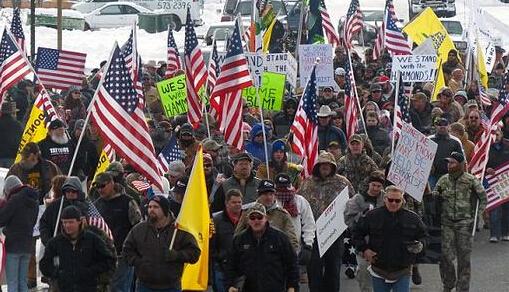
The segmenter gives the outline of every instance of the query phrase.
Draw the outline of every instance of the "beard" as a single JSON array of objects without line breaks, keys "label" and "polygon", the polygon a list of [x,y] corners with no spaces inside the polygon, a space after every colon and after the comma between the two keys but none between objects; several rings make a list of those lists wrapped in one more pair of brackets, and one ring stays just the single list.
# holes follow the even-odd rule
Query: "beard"
[{"label": "beard", "polygon": [[56,143],[62,145],[67,144],[69,140],[69,139],[66,134],[65,134],[61,136],[55,135],[51,135],[51,140]]},{"label": "beard", "polygon": [[152,213],[149,213],[148,215],[148,219],[150,223],[155,224],[158,220],[157,216]]},{"label": "beard", "polygon": [[180,139],[180,143],[181,143],[183,147],[187,147],[193,144],[194,143],[194,139]]}]

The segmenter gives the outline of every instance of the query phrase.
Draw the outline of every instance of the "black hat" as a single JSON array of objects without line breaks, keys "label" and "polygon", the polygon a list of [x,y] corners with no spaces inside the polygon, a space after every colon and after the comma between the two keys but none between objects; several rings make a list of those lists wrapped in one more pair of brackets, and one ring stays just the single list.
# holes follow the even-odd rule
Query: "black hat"
[{"label": "black hat", "polygon": [[276,188],[290,188],[292,185],[291,179],[287,174],[283,173],[280,173],[276,175],[275,180]]},{"label": "black hat", "polygon": [[436,124],[439,126],[448,126],[449,124],[449,120],[445,118],[440,118],[437,122]]},{"label": "black hat", "polygon": [[179,179],[178,179],[173,189],[173,192],[180,194],[185,193],[185,192],[187,188],[189,178],[187,177],[183,177]]},{"label": "black hat", "polygon": [[165,216],[167,216],[169,213],[170,208],[170,204],[169,200],[165,197],[161,195],[155,195],[149,200],[149,204],[152,201],[154,201],[159,204]]},{"label": "black hat", "polygon": [[276,192],[275,186],[273,181],[269,180],[261,180],[258,186],[257,190],[258,194],[264,193],[267,192]]},{"label": "black hat", "polygon": [[48,127],[48,129],[53,130],[60,128],[65,127],[65,125],[63,121],[59,119],[55,119],[57,120],[52,121]]},{"label": "black hat", "polygon": [[66,207],[62,210],[61,219],[75,219],[80,220],[82,216],[82,215],[81,211],[75,206],[71,205]]},{"label": "black hat", "polygon": [[184,123],[180,128],[179,132],[179,136],[186,134],[192,136],[194,134],[194,130],[191,124],[188,123]]},{"label": "black hat", "polygon": [[239,161],[244,160],[248,160],[249,162],[253,162],[253,159],[250,154],[246,152],[241,152],[243,153],[239,153],[233,157],[232,156],[232,161],[234,164],[238,162]]},{"label": "black hat", "polygon": [[454,160],[459,163],[461,163],[465,161],[464,155],[462,153],[458,152],[452,152],[448,158],[445,158],[447,161]]}]

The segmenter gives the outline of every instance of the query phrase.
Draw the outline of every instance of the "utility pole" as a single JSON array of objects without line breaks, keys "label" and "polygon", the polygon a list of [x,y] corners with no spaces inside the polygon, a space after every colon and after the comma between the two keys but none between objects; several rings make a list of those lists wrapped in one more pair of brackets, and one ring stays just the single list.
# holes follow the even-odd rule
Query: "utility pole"
[{"label": "utility pole", "polygon": [[62,0],[57,0],[57,46],[58,50],[61,50],[62,48]]},{"label": "utility pole", "polygon": [[36,0],[31,0],[30,13],[30,60],[33,65],[35,58],[35,10]]}]

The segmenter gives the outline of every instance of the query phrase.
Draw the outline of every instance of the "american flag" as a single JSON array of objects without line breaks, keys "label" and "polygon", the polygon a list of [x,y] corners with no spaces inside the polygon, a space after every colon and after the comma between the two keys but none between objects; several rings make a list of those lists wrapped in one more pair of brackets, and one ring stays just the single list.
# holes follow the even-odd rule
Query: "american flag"
[{"label": "american flag", "polygon": [[45,90],[44,86],[37,96],[34,102],[36,107],[38,108],[44,113],[46,125],[48,125],[53,121],[59,118],[56,110],[51,102],[51,99],[46,89]]},{"label": "american flag", "polygon": [[211,106],[217,112],[220,119],[220,129],[224,134],[225,141],[229,145],[235,146],[241,150],[243,145],[242,130],[242,99],[241,95],[242,89],[254,85],[250,74],[248,64],[243,51],[239,26],[238,21],[230,39],[229,46],[224,60],[215,86],[211,96]]},{"label": "american flag", "polygon": [[304,177],[310,176],[318,154],[318,127],[317,104],[317,97],[316,68],[316,64],[312,70],[311,74],[298,106],[293,123],[289,132],[293,134],[292,149],[296,154],[303,158]]},{"label": "american flag", "polygon": [[11,24],[10,30],[16,41],[20,50],[25,51],[26,46],[25,45],[25,36],[23,31],[22,24],[20,16],[20,8],[16,7],[13,12],[13,16]]},{"label": "american flag", "polygon": [[129,71],[125,65],[125,61],[117,44],[115,44],[111,58],[103,76],[102,84],[98,89],[96,95],[96,102],[93,103],[92,112],[92,117],[100,132],[101,136],[105,142],[111,144],[117,155],[123,158],[141,174],[162,190],[162,181],[157,166],[157,160],[154,154],[154,147],[150,136],[141,104],[132,82]]},{"label": "american flag", "polygon": [[[381,55],[385,46],[385,20],[382,20],[382,24],[380,28],[376,28],[377,32],[377,36],[374,47],[373,54],[373,59],[378,59]],[[386,1],[384,16],[385,15],[387,15],[395,21],[397,21],[397,18],[395,13],[394,6],[391,0]]]},{"label": "american flag", "polygon": [[11,34],[5,29],[4,30],[0,46],[0,104],[3,102],[3,97],[9,88],[13,86],[23,79],[27,75],[32,72],[31,67],[24,55],[22,51],[19,50]]},{"label": "american flag", "polygon": [[84,71],[86,58],[86,54],[82,53],[47,48],[39,47],[37,52],[36,67],[36,71],[40,81],[45,87],[57,89],[66,90],[71,86],[76,86],[81,87],[84,75]]},{"label": "american flag", "polygon": [[321,0],[319,9],[321,14],[324,31],[330,44],[334,47],[340,46],[340,41],[337,33],[334,28],[334,26],[331,21],[330,16],[327,11],[324,0]]},{"label": "american flag", "polygon": [[[134,84],[134,87],[137,93],[141,103],[143,107],[145,103],[143,89],[143,85],[141,81],[141,77],[142,75],[141,71],[142,65],[141,67],[142,62],[137,50],[137,40],[136,25],[133,25],[133,27],[129,37],[125,44],[121,48],[121,54],[125,61],[127,68],[129,71]],[[137,60],[136,62],[132,60]]]},{"label": "american flag", "polygon": [[478,80],[478,84],[480,99],[481,103],[486,106],[490,106],[492,104],[491,101],[490,97],[487,93],[484,88],[480,83]]},{"label": "american flag", "polygon": [[139,192],[143,192],[149,189],[150,189],[151,185],[148,182],[139,180],[134,180],[136,181],[132,181],[131,183],[135,189]]},{"label": "american flag", "polygon": [[478,142],[475,144],[473,155],[469,164],[469,171],[479,179],[482,179],[487,162],[489,158],[489,149],[493,139],[494,134],[498,126],[499,122],[502,118],[509,110],[509,105],[506,92],[502,91],[499,95],[498,100],[498,104],[492,111],[489,123]]},{"label": "american flag", "polygon": [[355,91],[355,81],[354,77],[353,72],[350,67],[350,62],[345,62],[345,75],[347,78],[345,81],[344,91],[345,93],[345,112],[346,134],[348,140],[352,135],[356,133],[357,128],[358,112],[358,108],[356,100]]},{"label": "american flag", "polygon": [[171,76],[174,72],[181,69],[182,68],[181,64],[180,57],[176,43],[173,34],[172,30],[168,27],[167,48],[167,68],[165,73],[166,77],[167,77]]},{"label": "american flag", "polygon": [[509,201],[509,197],[506,193],[500,193],[503,192],[505,188],[504,187],[509,181],[509,160],[501,165],[495,168],[493,174],[486,174],[483,182],[487,195],[487,206],[486,208],[488,211],[508,201]]},{"label": "american flag", "polygon": [[394,134],[397,138],[403,126],[402,122],[409,124],[411,124],[410,109],[410,102],[408,97],[405,93],[405,85],[400,76],[398,84],[399,87],[398,91],[398,95],[396,97],[397,101],[395,104],[394,113],[395,111],[395,123]]},{"label": "american flag", "polygon": [[214,39],[213,48],[209,64],[208,70],[208,74],[207,89],[209,93],[210,94],[215,86],[218,75],[219,77],[220,71],[219,57],[218,55],[216,42]]},{"label": "american flag", "polygon": [[201,50],[199,47],[194,28],[194,24],[191,18],[190,10],[188,7],[185,34],[185,63],[188,111],[187,115],[189,123],[196,127],[200,121],[202,116],[202,104],[198,93],[203,86],[204,86],[207,79],[207,70]]},{"label": "american flag", "polygon": [[109,227],[100,213],[97,209],[92,203],[88,203],[88,209],[87,213],[88,221],[88,225],[96,227],[104,232],[110,240],[113,240],[113,236],[111,231]]},{"label": "american flag", "polygon": [[347,48],[353,48],[352,42],[354,35],[361,31],[363,27],[363,16],[360,10],[359,4],[359,0],[351,0],[351,2],[347,14],[344,27],[344,41]]},{"label": "american flag", "polygon": [[384,44],[385,48],[393,55],[408,55],[412,54],[411,48],[406,38],[403,34],[400,28],[397,27],[395,18],[394,7],[392,1],[388,0],[386,7],[386,11],[384,25],[384,36],[385,34]]},{"label": "american flag", "polygon": [[182,160],[182,156],[181,151],[177,142],[176,136],[172,136],[169,141],[167,145],[163,148],[157,159],[158,165],[158,167],[161,173],[167,173],[169,170],[169,163],[173,161],[180,160]]}]

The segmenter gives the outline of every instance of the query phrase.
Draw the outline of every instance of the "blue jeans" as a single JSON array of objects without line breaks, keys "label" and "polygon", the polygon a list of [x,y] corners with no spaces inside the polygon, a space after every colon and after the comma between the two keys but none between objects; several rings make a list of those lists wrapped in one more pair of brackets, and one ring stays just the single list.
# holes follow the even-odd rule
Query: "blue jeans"
[{"label": "blue jeans", "polygon": [[170,288],[166,289],[152,289],[145,286],[140,282],[138,280],[136,287],[136,292],[181,292],[181,290],[179,289]]},{"label": "blue jeans", "polygon": [[500,237],[509,235],[509,201],[503,204],[490,211],[489,215],[490,217],[490,236],[500,238]]},{"label": "blue jeans", "polygon": [[31,255],[29,253],[25,254],[7,253],[6,264],[6,274],[8,289],[9,292],[28,292],[27,278],[29,262]]},{"label": "blue jeans", "polygon": [[404,276],[400,278],[397,282],[391,283],[386,283],[384,279],[372,276],[373,289],[373,292],[391,292],[389,291],[398,292],[409,292],[410,290],[410,276],[408,275],[409,276]]},{"label": "blue jeans", "polygon": [[215,261],[213,264],[213,286],[212,284],[213,290],[215,292],[226,292],[226,288],[224,286],[224,274],[222,270],[220,269],[219,264],[218,265]]},{"label": "blue jeans", "polygon": [[117,267],[114,274],[112,276],[110,285],[111,287],[111,292],[118,292],[131,291],[133,283],[134,273],[134,267],[129,266],[125,258],[118,257]]}]

